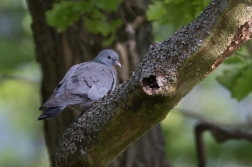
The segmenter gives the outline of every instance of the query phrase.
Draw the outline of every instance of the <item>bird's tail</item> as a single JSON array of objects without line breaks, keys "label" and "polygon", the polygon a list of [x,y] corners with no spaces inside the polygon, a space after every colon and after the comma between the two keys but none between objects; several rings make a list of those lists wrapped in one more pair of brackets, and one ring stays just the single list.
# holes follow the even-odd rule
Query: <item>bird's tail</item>
[{"label": "bird's tail", "polygon": [[61,106],[57,107],[50,107],[46,108],[42,107],[40,109],[44,111],[38,118],[38,120],[45,120],[43,119],[47,120],[51,119],[58,115],[66,106]]}]

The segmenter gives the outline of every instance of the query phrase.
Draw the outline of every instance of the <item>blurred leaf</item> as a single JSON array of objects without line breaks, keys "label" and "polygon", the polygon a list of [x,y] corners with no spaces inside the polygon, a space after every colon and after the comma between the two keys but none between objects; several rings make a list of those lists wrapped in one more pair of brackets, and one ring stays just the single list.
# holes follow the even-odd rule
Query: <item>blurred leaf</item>
[{"label": "blurred leaf", "polygon": [[23,29],[27,34],[32,35],[31,24],[32,22],[31,15],[27,13],[23,18],[22,23]]},{"label": "blurred leaf", "polygon": [[103,20],[99,20],[85,19],[85,26],[87,27],[88,31],[89,31],[95,34],[100,33],[105,36],[107,36],[108,35],[110,31],[110,27],[108,23]]},{"label": "blurred leaf", "polygon": [[95,20],[100,19],[101,19],[105,21],[105,16],[97,9],[93,9],[90,14],[90,18],[93,19],[97,19]]},{"label": "blurred leaf", "polygon": [[113,35],[115,34],[111,35],[111,37],[110,37],[104,41],[102,43],[103,46],[106,47],[111,45],[115,39],[115,35]]},{"label": "blurred leaf", "polygon": [[93,7],[92,3],[88,2],[76,1],[61,1],[60,3],[56,3],[54,4],[52,9],[47,11],[46,14],[46,18],[49,25],[57,27],[58,32],[59,31],[62,31],[79,19],[80,14],[86,13],[90,12],[93,8]]},{"label": "blurred leaf", "polygon": [[245,61],[243,57],[235,55],[232,56],[227,58],[224,62],[226,64],[238,64],[245,63]]},{"label": "blurred leaf", "polygon": [[217,81],[230,90],[232,97],[237,99],[239,101],[241,100],[249,94],[252,90],[252,85],[251,87],[252,81],[252,64],[250,64],[242,68],[237,68],[233,70],[225,70],[222,75],[217,77]]},{"label": "blurred leaf", "polygon": [[152,0],[152,4],[149,5],[147,12],[147,17],[149,21],[159,20],[161,24],[169,24],[167,23],[173,24],[175,30],[181,26],[183,26],[187,24],[191,21],[196,18],[196,17],[207,5],[210,1],[211,0],[193,0],[189,1],[183,0]]},{"label": "blurred leaf", "polygon": [[232,91],[232,97],[234,97],[238,99],[239,101],[248,95],[252,90],[252,65],[250,64],[249,66],[243,69],[240,76],[237,80],[235,85]]},{"label": "blurred leaf", "polygon": [[18,65],[29,62],[34,61],[34,56],[33,49],[34,45],[32,40],[26,39],[28,38],[23,37],[22,39],[17,39],[15,40],[7,38],[2,38],[0,41],[0,73],[5,73],[12,70]]},{"label": "blurred leaf", "polygon": [[115,29],[123,24],[123,21],[120,19],[116,19],[118,20],[112,20],[110,23],[111,28],[112,26],[112,29]]},{"label": "blurred leaf", "polygon": [[115,31],[115,29],[123,23],[121,19],[116,20],[112,21],[109,24],[105,19],[105,18],[100,19],[96,20],[86,18],[85,21],[85,25],[89,31],[95,34],[100,33],[104,36],[106,36],[114,31]]},{"label": "blurred leaf", "polygon": [[235,84],[234,84],[237,80],[241,74],[241,70],[224,70],[222,75],[221,76],[217,76],[217,78],[216,78],[219,83],[220,83],[225,87],[231,91],[233,88]]},{"label": "blurred leaf", "polygon": [[148,7],[147,14],[148,21],[149,20],[151,21],[159,19],[166,14],[166,9],[163,2],[159,1],[155,1],[152,5],[151,3]]},{"label": "blurred leaf", "polygon": [[[113,32],[119,26],[123,24],[123,23],[121,19],[113,20],[109,22],[106,20],[105,16],[100,10],[112,11],[117,9],[118,4],[122,1],[120,0],[110,0],[106,1],[100,0],[93,0],[89,1],[60,1],[60,3],[56,3],[54,4],[52,9],[46,12],[46,16],[48,24],[57,28],[58,31],[62,31],[79,19],[80,15],[83,14],[85,26],[91,33],[97,34],[99,33],[103,35],[103,36],[107,36]],[[111,37],[110,40],[112,39]]]},{"label": "blurred leaf", "polygon": [[122,0],[105,0],[107,1],[103,0],[91,0],[91,2],[93,2],[98,8],[108,11],[114,11],[116,10],[119,3],[121,3]]}]

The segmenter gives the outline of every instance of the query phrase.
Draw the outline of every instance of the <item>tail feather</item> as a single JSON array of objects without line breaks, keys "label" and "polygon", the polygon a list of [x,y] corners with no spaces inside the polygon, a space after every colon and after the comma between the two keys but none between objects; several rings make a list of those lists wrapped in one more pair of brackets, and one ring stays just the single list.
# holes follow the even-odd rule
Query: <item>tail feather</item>
[{"label": "tail feather", "polygon": [[40,108],[43,110],[45,111],[38,117],[38,120],[45,120],[43,119],[47,120],[51,119],[58,115],[66,106],[62,106],[58,107],[52,107],[44,108],[46,107]]}]

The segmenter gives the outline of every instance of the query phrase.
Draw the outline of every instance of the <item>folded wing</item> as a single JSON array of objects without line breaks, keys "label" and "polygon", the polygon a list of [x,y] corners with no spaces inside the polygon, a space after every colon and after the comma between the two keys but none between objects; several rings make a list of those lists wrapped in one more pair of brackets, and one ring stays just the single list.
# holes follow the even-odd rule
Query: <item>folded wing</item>
[{"label": "folded wing", "polygon": [[97,100],[110,92],[115,88],[116,80],[116,73],[114,69],[106,66],[102,64],[94,62],[89,62],[87,63],[77,64],[70,69],[65,76],[54,90],[53,94],[43,105],[40,109],[43,110],[43,108],[54,107],[65,106],[79,104],[84,104],[90,105],[92,102]]}]

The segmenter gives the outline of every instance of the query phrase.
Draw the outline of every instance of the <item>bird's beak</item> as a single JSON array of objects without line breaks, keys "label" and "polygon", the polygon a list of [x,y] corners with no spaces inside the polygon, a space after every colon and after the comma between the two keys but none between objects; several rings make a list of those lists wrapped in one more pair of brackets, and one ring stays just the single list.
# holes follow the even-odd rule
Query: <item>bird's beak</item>
[{"label": "bird's beak", "polygon": [[115,65],[116,65],[120,67],[121,67],[121,64],[117,61],[116,60]]}]

